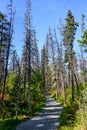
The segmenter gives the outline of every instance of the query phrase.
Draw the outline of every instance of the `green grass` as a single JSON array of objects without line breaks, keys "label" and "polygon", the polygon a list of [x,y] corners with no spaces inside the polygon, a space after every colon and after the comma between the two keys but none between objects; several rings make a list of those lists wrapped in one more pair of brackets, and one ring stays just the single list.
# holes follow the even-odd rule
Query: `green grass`
[{"label": "green grass", "polygon": [[16,126],[20,123],[24,121],[24,119],[20,119],[16,120],[17,119],[10,119],[12,118],[8,119],[0,120],[0,130],[15,130]]},{"label": "green grass", "polygon": [[17,121],[15,118],[1,119],[0,120],[0,130],[15,130],[17,125],[28,119],[30,117],[31,119],[31,117],[36,115],[40,113],[45,104],[46,100],[45,98],[41,99],[40,98],[40,103],[35,106],[34,107],[32,113],[28,115],[29,114],[25,115],[27,114],[23,115],[19,115]]},{"label": "green grass", "polygon": [[[55,100],[57,101],[63,104],[63,106],[64,107],[63,110],[60,115],[60,120],[59,118],[60,123],[59,128],[58,126],[57,130],[87,130],[87,101],[86,103],[87,99],[86,97],[87,95],[87,84],[81,84],[80,87],[80,92],[81,92],[79,96],[77,92],[75,88],[75,100],[73,103],[71,100],[71,92],[70,88],[67,88],[65,92],[66,92],[66,105],[65,103],[64,105],[62,101],[63,101],[62,95],[59,95],[58,99]],[[79,103],[81,104],[79,107]]]},{"label": "green grass", "polygon": [[40,113],[45,105],[46,101],[46,98],[39,99],[39,102],[36,103],[36,105],[33,105],[32,108],[32,116],[34,116]]},{"label": "green grass", "polygon": [[73,130],[73,129],[76,124],[77,120],[76,116],[78,108],[78,104],[76,104],[75,101],[72,105],[66,106],[63,108],[63,110],[60,115],[60,124],[58,128],[58,130]]}]

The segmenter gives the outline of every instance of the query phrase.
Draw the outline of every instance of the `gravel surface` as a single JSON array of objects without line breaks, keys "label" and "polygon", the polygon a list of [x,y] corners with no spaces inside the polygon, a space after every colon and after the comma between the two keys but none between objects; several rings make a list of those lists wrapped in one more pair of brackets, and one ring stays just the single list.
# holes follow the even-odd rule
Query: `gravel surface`
[{"label": "gravel surface", "polygon": [[26,121],[22,123],[17,126],[16,130],[56,130],[56,129],[59,124],[59,120],[58,122],[59,115],[62,109],[62,108],[59,103],[56,103],[52,97],[51,99],[48,95],[47,97],[46,105],[43,109],[43,110],[39,115],[27,120],[28,121]]}]

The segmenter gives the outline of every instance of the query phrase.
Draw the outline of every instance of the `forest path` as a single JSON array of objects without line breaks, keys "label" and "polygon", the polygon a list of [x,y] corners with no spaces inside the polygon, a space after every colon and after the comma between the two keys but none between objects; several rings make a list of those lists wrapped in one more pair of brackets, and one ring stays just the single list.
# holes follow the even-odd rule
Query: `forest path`
[{"label": "forest path", "polygon": [[16,130],[56,130],[56,129],[59,124],[59,120],[58,122],[59,115],[62,109],[62,108],[59,103],[55,102],[53,98],[50,98],[49,96],[45,97],[47,98],[46,102],[46,106],[44,107],[42,111],[39,115],[32,118],[22,123],[17,126]]}]

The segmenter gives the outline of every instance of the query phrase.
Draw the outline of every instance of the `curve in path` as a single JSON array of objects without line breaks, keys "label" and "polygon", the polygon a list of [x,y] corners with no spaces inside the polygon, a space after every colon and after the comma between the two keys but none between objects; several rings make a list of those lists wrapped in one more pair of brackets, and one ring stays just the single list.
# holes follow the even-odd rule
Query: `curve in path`
[{"label": "curve in path", "polygon": [[56,129],[59,124],[59,120],[58,122],[59,115],[62,109],[62,108],[59,103],[56,103],[52,97],[51,99],[48,95],[47,97],[46,106],[44,107],[42,112],[37,116],[30,119],[22,123],[17,126],[16,130],[56,130]]}]

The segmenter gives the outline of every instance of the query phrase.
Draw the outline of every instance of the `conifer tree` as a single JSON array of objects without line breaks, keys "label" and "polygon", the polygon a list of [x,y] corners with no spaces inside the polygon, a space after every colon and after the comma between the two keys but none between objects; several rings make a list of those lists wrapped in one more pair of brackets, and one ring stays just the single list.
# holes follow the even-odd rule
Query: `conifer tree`
[{"label": "conifer tree", "polygon": [[24,69],[24,89],[26,86],[26,82],[28,85],[28,96],[27,94],[28,100],[28,111],[30,114],[31,110],[31,89],[30,91],[31,83],[31,58],[32,44],[32,37],[31,33],[32,33],[31,25],[31,21],[30,8],[31,7],[30,0],[27,0],[26,2],[26,6],[25,21],[25,39],[24,43],[25,41],[24,45],[23,54],[23,58],[24,62],[23,60],[24,66],[23,65]]},{"label": "conifer tree", "polygon": [[32,67],[33,71],[34,71],[38,70],[40,65],[39,56],[39,52],[37,42],[36,35],[36,31],[34,29],[33,34],[33,36],[32,40],[33,38],[32,45]]},{"label": "conifer tree", "polygon": [[69,10],[68,9],[66,20],[65,18],[66,22],[65,27],[64,26],[63,39],[64,45],[66,49],[68,57],[68,61],[70,68],[71,72],[71,76],[72,82],[71,80],[72,88],[72,101],[74,101],[74,72],[73,61],[74,57],[73,44],[75,37],[76,32],[78,24],[78,23],[75,22],[74,17],[72,14],[73,13]]}]

